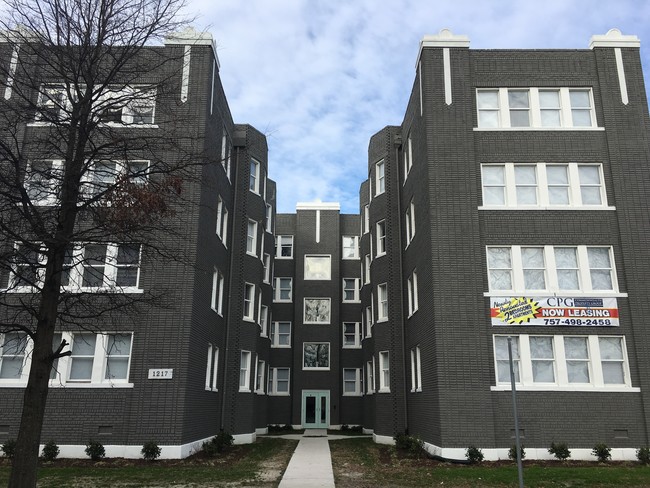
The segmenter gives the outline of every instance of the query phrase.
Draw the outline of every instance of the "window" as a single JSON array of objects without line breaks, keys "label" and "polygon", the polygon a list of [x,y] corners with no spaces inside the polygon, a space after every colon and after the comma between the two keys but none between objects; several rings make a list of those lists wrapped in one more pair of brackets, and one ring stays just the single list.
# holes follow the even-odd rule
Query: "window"
[{"label": "window", "polygon": [[261,305],[260,310],[260,335],[266,338],[268,331],[269,310],[268,306]]},{"label": "window", "polygon": [[360,300],[359,294],[360,284],[360,278],[343,278],[343,302],[359,302]]},{"label": "window", "polygon": [[264,394],[264,390],[265,384],[264,386],[265,372],[265,361],[258,359],[256,369],[255,393],[260,394]]},{"label": "window", "polygon": [[361,324],[358,322],[343,322],[343,348],[361,348],[362,335]]},{"label": "window", "polygon": [[501,128],[541,128],[546,129],[575,128],[592,128],[597,126],[591,89],[587,88],[533,88],[524,89],[516,88],[477,89],[478,128]]},{"label": "window", "polygon": [[270,204],[266,204],[266,212],[265,229],[267,232],[272,233],[273,231],[273,208]]},{"label": "window", "polygon": [[369,209],[369,205],[365,205],[364,208],[364,221],[363,219],[364,225],[363,224],[364,229],[363,232],[364,234],[369,232],[370,230]]},{"label": "window", "polygon": [[290,382],[290,368],[269,368],[268,395],[289,395],[290,390],[289,386]]},{"label": "window", "polygon": [[247,231],[246,250],[247,254],[257,256],[257,222],[249,218],[247,227]]},{"label": "window", "polygon": [[292,302],[292,278],[276,277],[274,280],[274,302]]},{"label": "window", "polygon": [[263,261],[264,271],[264,275],[263,279],[264,283],[270,283],[271,270],[271,266],[270,255],[268,254],[264,254]]},{"label": "window", "polygon": [[359,259],[359,255],[358,236],[342,236],[342,259]]},{"label": "window", "polygon": [[372,309],[369,305],[365,310],[366,335],[366,337],[372,337],[373,316],[372,311]]},{"label": "window", "polygon": [[260,164],[257,160],[251,159],[250,168],[250,172],[249,189],[255,193],[259,193]]},{"label": "window", "polygon": [[221,151],[221,163],[226,173],[226,175],[230,180],[230,166],[231,150],[229,138],[227,132],[225,125],[223,128]]},{"label": "window", "polygon": [[422,392],[421,364],[420,346],[417,346],[413,349],[411,349],[411,381],[412,385],[411,392]]},{"label": "window", "polygon": [[[522,335],[512,337],[515,380],[522,389],[561,390],[582,391],[616,389],[631,389],[631,383],[624,339],[622,336],[606,336],[590,335],[584,336],[562,335]],[[497,388],[508,389],[510,384],[507,343],[507,336],[494,335]]]},{"label": "window", "polygon": [[373,394],[376,390],[375,386],[374,373],[374,356],[372,361],[368,361],[366,365],[366,394]]},{"label": "window", "polygon": [[[52,387],[65,385],[85,387],[87,385],[113,387],[133,387],[128,382],[132,343],[132,333],[85,333],[57,332],[53,339],[53,349],[58,348],[62,340],[68,342],[70,355],[57,358],[54,362],[50,377]],[[26,383],[28,377],[33,345],[23,333],[13,332],[0,335],[0,382]]]},{"label": "window", "polygon": [[542,163],[530,164],[505,163],[501,164],[482,164],[483,206],[488,207],[530,208],[565,207],[606,207],[605,189],[603,183],[601,164],[584,164],[572,163],[558,164]]},{"label": "window", "polygon": [[405,217],[406,243],[406,247],[410,244],[414,237],[416,228],[415,225],[415,210],[413,201],[411,201],[406,211]]},{"label": "window", "polygon": [[33,205],[38,206],[50,206],[57,205],[59,199],[59,195],[62,173],[62,166],[63,162],[60,160],[34,160],[29,163],[26,170],[24,186],[28,197]]},{"label": "window", "polygon": [[378,257],[386,253],[386,224],[385,220],[382,220],[376,223],[376,243],[377,247],[376,256]]},{"label": "window", "polygon": [[418,288],[417,273],[415,270],[408,279],[407,285],[408,301],[408,305],[409,317],[418,310]]},{"label": "window", "polygon": [[44,85],[40,87],[39,93],[38,106],[36,113],[35,120],[40,122],[47,123],[60,122],[65,118],[68,107],[65,89],[61,86],[51,85]]},{"label": "window", "polygon": [[362,372],[361,368],[343,368],[343,396],[361,396],[363,391],[361,381],[362,383]]},{"label": "window", "polygon": [[291,347],[291,322],[285,322],[277,321],[272,323],[271,332],[271,347],[278,348],[287,348]]},{"label": "window", "polygon": [[293,259],[293,235],[279,235],[275,237],[275,255],[276,259]]},{"label": "window", "polygon": [[386,283],[378,285],[377,289],[378,303],[378,321],[383,321],[388,320],[388,303],[387,284]]},{"label": "window", "polygon": [[129,187],[124,184],[145,185],[148,179],[149,167],[149,161],[143,160],[118,161],[112,160],[100,160],[92,162],[82,177],[82,197],[95,204],[111,205],[113,200],[117,200],[119,204],[123,204],[121,199],[129,199]]},{"label": "window", "polygon": [[383,160],[376,163],[375,170],[375,195],[379,195],[385,192],[385,163]]},{"label": "window", "polygon": [[123,89],[110,88],[106,90],[96,105],[99,122],[106,124],[117,125],[144,125],[151,126],[154,122],[154,118],[156,90],[149,87],[128,87]]},{"label": "window", "polygon": [[304,298],[304,315],[303,322],[306,324],[330,324],[330,298]]},{"label": "window", "polygon": [[379,358],[380,380],[380,385],[379,392],[390,392],[390,380],[389,357],[389,351],[383,351],[379,353]]},{"label": "window", "polygon": [[615,269],[611,247],[589,246],[548,246],[530,247],[522,246],[500,247],[487,247],[489,287],[491,292],[504,291],[515,293],[534,291],[553,293],[570,291],[575,292],[618,292]]},{"label": "window", "polygon": [[307,342],[303,344],[303,370],[329,370],[329,351],[330,343],[323,343]]},{"label": "window", "polygon": [[212,345],[213,344],[208,344],[207,359],[206,372],[205,389],[208,391],[218,391],[217,386],[218,362],[219,348]]},{"label": "window", "polygon": [[254,321],[255,294],[255,284],[245,283],[244,303],[243,316],[244,320],[250,321]]},{"label": "window", "polygon": [[365,257],[364,264],[365,262],[364,284],[369,284],[371,280],[370,269],[371,262],[371,258],[370,254],[366,254]]},{"label": "window", "polygon": [[21,332],[9,332],[4,334],[0,334],[0,384],[10,380],[19,381],[27,381],[27,369],[25,362],[28,356],[26,351],[28,342],[26,334]]},{"label": "window", "polygon": [[45,261],[44,255],[31,245],[16,243],[14,246],[14,252],[8,286],[11,290],[22,291],[26,288],[31,290],[31,288],[40,284],[42,272],[44,271]]},{"label": "window", "polygon": [[218,196],[217,206],[216,233],[217,235],[224,244],[225,246],[227,243],[227,235],[228,215],[228,211],[226,207],[222,198]]},{"label": "window", "polygon": [[317,255],[305,255],[304,262],[304,280],[331,280],[331,256],[325,255],[321,256]]},{"label": "window", "polygon": [[222,315],[223,303],[223,299],[224,277],[217,268],[214,268],[213,273],[212,293],[211,300],[211,308],[215,311],[220,315]]},{"label": "window", "polygon": [[407,178],[413,165],[412,150],[412,138],[410,133],[409,133],[404,151],[404,182]]},{"label": "window", "polygon": [[241,392],[250,392],[250,374],[251,356],[251,352],[242,350],[240,360],[239,390]]}]

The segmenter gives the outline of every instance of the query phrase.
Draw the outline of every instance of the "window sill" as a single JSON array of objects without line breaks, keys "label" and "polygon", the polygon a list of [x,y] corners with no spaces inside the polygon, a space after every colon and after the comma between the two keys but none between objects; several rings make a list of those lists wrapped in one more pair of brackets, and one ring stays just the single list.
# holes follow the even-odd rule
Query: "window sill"
[{"label": "window sill", "polygon": [[406,318],[410,318],[419,310],[417,309],[414,310],[410,312],[409,313],[408,317]]},{"label": "window sill", "polygon": [[363,347],[360,344],[358,345],[351,346],[349,345],[344,345],[343,344],[342,349],[360,349]]},{"label": "window sill", "polygon": [[343,393],[342,397],[361,397],[364,395],[361,393]]},{"label": "window sill", "polygon": [[561,205],[535,206],[509,206],[503,205],[499,206],[493,205],[487,205],[483,206],[479,206],[477,210],[486,211],[544,211],[549,210],[578,211],[616,211],[616,206],[602,206],[604,205],[596,206],[573,206],[567,205],[559,206]]},{"label": "window sill", "polygon": [[111,388],[133,388],[135,384],[131,383],[73,383],[69,382],[67,383],[51,382],[49,385],[50,388],[82,388],[89,389],[98,388],[102,389]]},{"label": "window sill", "polygon": [[375,258],[379,258],[386,255],[386,254],[385,250],[384,252],[378,253],[376,254]]},{"label": "window sill", "polygon": [[254,318],[244,316],[243,318],[243,322],[244,321],[252,323],[256,323],[255,322]]},{"label": "window sill", "polygon": [[257,255],[254,253],[247,251],[246,250],[246,254],[250,256],[255,257],[257,259],[259,259]]},{"label": "window sill", "polygon": [[388,317],[381,317],[383,318],[378,318],[376,322],[377,323],[381,323],[386,322],[388,321]]},{"label": "window sill", "polygon": [[238,391],[240,392],[238,393],[251,393],[251,392],[250,388],[242,388],[240,387]]},{"label": "window sill", "polygon": [[[522,385],[516,384],[516,391],[540,391],[583,392],[614,393],[637,393],[642,390],[638,387],[634,387],[622,385],[614,386],[592,386],[572,384],[568,385]],[[490,391],[511,391],[511,385],[505,385],[491,386]]]},{"label": "window sill", "polygon": [[206,386],[205,391],[214,392],[218,392],[218,389],[214,389],[207,387]]},{"label": "window sill", "polygon": [[275,259],[278,260],[292,260],[293,258],[293,256],[289,257],[283,256],[284,257],[280,257],[276,256]]},{"label": "window sill", "polygon": [[517,132],[526,131],[549,131],[553,132],[578,131],[605,131],[605,127],[496,127],[492,128],[482,127],[474,127],[473,130],[478,132],[513,131]]},{"label": "window sill", "polygon": [[330,367],[311,367],[313,368],[305,367],[303,366],[302,370],[305,371],[330,371]]},{"label": "window sill", "polygon": [[293,300],[283,300],[275,299],[274,298],[273,303],[293,303]]},{"label": "window sill", "polygon": [[271,344],[270,348],[287,349],[291,349],[291,346],[289,345],[275,345]]},{"label": "window sill", "polygon": [[284,393],[268,393],[268,396],[274,396],[285,397],[289,397],[290,395],[287,391],[286,393],[282,392]]},{"label": "window sill", "polygon": [[539,291],[529,290],[525,291],[501,290],[496,291],[483,292],[483,297],[513,297],[518,296],[551,297],[561,296],[580,297],[616,298],[619,297],[624,298],[628,297],[628,294],[624,292],[618,292],[598,290],[588,291],[581,291],[559,290],[550,292],[548,291]]},{"label": "window sill", "polygon": [[379,393],[390,393],[390,389],[388,388],[381,388],[376,392]]},{"label": "window sill", "polygon": [[345,257],[340,259],[344,260],[348,260],[352,261],[356,260],[360,260],[360,257],[358,256],[354,257]]},{"label": "window sill", "polygon": [[261,396],[265,395],[265,392],[260,390],[256,390],[254,393]]},{"label": "window sill", "polygon": [[359,300],[342,300],[341,304],[342,303],[345,303],[358,304],[362,302]]}]

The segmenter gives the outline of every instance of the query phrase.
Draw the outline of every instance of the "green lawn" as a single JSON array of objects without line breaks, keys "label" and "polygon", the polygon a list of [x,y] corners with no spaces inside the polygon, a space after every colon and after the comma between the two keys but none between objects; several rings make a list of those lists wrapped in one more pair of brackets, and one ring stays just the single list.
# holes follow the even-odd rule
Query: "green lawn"
[{"label": "green lawn", "polygon": [[[266,487],[276,486],[295,448],[297,441],[273,438],[264,438],[251,445],[234,446],[227,454],[215,459],[189,458],[185,460],[156,461],[151,463],[137,460],[108,460],[95,463],[88,460],[61,460],[39,469],[39,487],[46,488],[73,487],[78,488],[141,487],[153,486],[158,487],[190,486],[213,487],[224,486],[229,483],[240,483],[244,485]],[[6,464],[0,467],[0,486],[6,486],[10,469]]]},{"label": "green lawn", "polygon": [[[517,469],[515,463],[486,463],[476,466],[443,463],[428,459],[417,459],[405,458],[392,447],[374,444],[370,439],[344,439],[330,442],[335,476],[337,487],[353,487],[357,488],[382,486],[399,487],[424,487],[439,486],[447,488],[490,487],[518,487]],[[595,463],[577,463],[574,467],[570,461],[568,463],[556,462],[537,463],[524,462],[524,481],[527,488],[548,488],[553,487],[574,488],[636,487],[645,488],[650,487],[650,467],[634,463],[613,463],[606,465]]]}]

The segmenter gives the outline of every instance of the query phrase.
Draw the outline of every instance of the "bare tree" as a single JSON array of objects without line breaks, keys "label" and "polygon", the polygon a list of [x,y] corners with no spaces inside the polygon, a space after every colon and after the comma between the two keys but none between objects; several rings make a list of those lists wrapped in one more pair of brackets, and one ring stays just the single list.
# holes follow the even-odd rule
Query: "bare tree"
[{"label": "bare tree", "polygon": [[[55,332],[61,326],[87,326],[90,319],[121,313],[155,297],[123,292],[132,285],[141,253],[163,255],[168,251],[155,244],[161,232],[173,232],[166,219],[178,203],[184,179],[192,175],[192,165],[200,162],[189,135],[181,136],[177,129],[184,123],[165,113],[165,100],[180,78],[169,66],[182,70],[182,57],[153,46],[155,42],[187,25],[188,19],[181,17],[184,0],[5,0],[4,39],[0,39],[0,206],[0,329],[7,351],[22,351],[27,340],[34,344],[9,487],[36,487],[37,462],[51,370],[59,358],[70,354],[70,345]],[[102,267],[108,253],[117,264],[111,275]],[[128,130],[130,125],[141,126],[138,131]],[[155,111],[156,130],[146,128],[153,124]]]}]

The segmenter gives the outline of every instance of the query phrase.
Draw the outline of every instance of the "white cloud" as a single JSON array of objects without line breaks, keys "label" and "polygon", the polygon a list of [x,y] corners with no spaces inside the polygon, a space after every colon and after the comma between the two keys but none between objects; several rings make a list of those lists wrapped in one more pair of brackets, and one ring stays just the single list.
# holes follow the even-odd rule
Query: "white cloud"
[{"label": "white cloud", "polygon": [[[189,7],[199,11],[199,27],[207,28],[215,38],[221,63],[221,76],[234,120],[239,123],[249,123],[268,136],[270,174],[278,185],[278,211],[293,212],[297,201],[340,201],[343,212],[358,213],[358,187],[367,176],[367,148],[370,137],[385,126],[401,124],[413,81],[419,40],[426,34],[434,34],[446,26],[455,33],[469,35],[472,49],[505,48],[587,48],[591,34],[605,34],[613,26],[650,42],[649,22],[650,6],[637,0],[548,0],[542,3],[526,0],[477,1],[473,0],[437,1],[403,0],[382,4],[369,0],[252,0],[242,3],[231,0],[217,2],[193,1]],[[650,62],[642,46],[642,56],[650,69]]]}]

